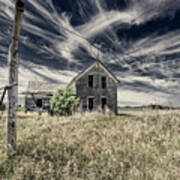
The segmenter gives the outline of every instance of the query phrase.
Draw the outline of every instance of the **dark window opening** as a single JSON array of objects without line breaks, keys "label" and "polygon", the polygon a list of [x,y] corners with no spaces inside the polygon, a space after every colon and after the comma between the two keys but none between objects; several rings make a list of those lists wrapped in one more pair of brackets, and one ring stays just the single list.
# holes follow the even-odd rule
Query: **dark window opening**
[{"label": "dark window opening", "polygon": [[101,104],[103,111],[107,105],[107,99],[108,98],[105,97],[101,98]]},{"label": "dark window opening", "polygon": [[42,99],[37,99],[36,106],[37,104],[37,107],[41,108],[43,104],[42,101]]},{"label": "dark window opening", "polygon": [[94,106],[94,98],[88,98],[88,108],[90,111],[93,110]]},{"label": "dark window opening", "polygon": [[107,86],[107,81],[105,76],[104,75],[101,79],[101,82],[102,88],[106,88]]},{"label": "dark window opening", "polygon": [[93,75],[89,75],[88,78],[88,87],[93,87],[93,82],[94,80]]}]

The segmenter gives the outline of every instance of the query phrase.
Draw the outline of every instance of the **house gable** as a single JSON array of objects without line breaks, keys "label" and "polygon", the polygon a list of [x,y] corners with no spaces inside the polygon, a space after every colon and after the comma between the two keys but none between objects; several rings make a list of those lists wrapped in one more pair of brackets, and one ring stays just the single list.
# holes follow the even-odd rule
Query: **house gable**
[{"label": "house gable", "polygon": [[71,85],[75,82],[77,81],[83,76],[92,70],[93,68],[98,67],[102,69],[103,69],[103,70],[107,75],[108,77],[112,79],[115,83],[119,83],[119,80],[112,74],[113,73],[109,71],[100,61],[96,60],[96,62],[95,62],[88,67],[84,70],[81,72],[74,78],[73,79],[70,84]]}]

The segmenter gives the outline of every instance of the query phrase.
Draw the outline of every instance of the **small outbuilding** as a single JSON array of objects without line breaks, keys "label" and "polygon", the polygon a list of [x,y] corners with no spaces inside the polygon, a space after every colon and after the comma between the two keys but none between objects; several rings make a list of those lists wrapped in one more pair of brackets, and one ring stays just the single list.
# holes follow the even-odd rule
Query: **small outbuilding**
[{"label": "small outbuilding", "polygon": [[40,109],[45,111],[49,111],[50,109],[50,100],[54,92],[59,88],[61,88],[65,86],[64,84],[50,83],[35,81],[29,81],[27,89],[23,93],[25,96],[25,107],[27,111],[36,111]]}]

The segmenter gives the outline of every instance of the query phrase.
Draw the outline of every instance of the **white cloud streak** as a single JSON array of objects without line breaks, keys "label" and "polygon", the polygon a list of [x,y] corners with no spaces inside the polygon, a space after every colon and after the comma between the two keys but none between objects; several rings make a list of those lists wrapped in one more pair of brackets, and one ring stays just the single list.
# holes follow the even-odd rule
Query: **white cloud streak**
[{"label": "white cloud streak", "polygon": [[[93,15],[86,11],[86,2],[83,0],[77,0],[78,7],[80,7],[79,12],[84,22],[83,24],[75,27],[71,24],[71,15],[64,13],[58,13],[51,0],[39,1],[41,0],[32,0],[27,2],[34,8],[37,13],[35,14],[27,8],[24,15],[23,27],[23,31],[30,33],[50,43],[50,47],[44,45],[39,48],[36,44],[32,44],[30,37],[26,36],[22,37],[23,42],[30,48],[37,49],[40,54],[47,53],[53,58],[54,56],[67,59],[68,63],[77,62],[73,54],[73,52],[77,50],[81,44],[92,56],[98,56],[99,53],[97,49],[92,46],[84,39],[81,36],[87,39],[90,39],[95,37],[99,34],[103,33],[110,42],[115,46],[121,48],[122,44],[113,28],[113,26],[121,27],[121,25],[127,24],[128,26],[145,24],[148,21],[159,17],[168,16],[172,17],[178,8],[180,8],[180,0],[168,0],[132,0],[128,7],[122,11],[104,9],[102,5],[106,1],[92,0],[87,0],[93,9],[97,9]],[[126,59],[131,59],[131,56],[136,57],[146,56],[147,58],[142,65],[138,60],[134,63],[138,66],[136,67],[144,70],[146,67],[153,68],[155,63],[150,60],[152,56],[156,56],[156,57],[180,52],[180,30],[176,30],[159,36],[155,34],[147,36],[133,43],[124,51]],[[122,76],[126,81],[132,83],[135,81],[139,81],[149,83],[149,85],[165,89],[172,87],[178,87],[179,80],[174,81],[168,80],[170,81],[159,79],[153,80],[149,77],[142,77],[134,76],[133,71],[133,67],[128,63],[123,66],[131,69],[126,73],[117,72],[120,78]],[[14,0],[0,0],[0,12],[3,18],[8,19],[11,24],[14,17]],[[57,79],[61,73],[48,70],[47,67],[41,67],[41,71],[34,67],[34,71],[42,74],[43,75],[49,74],[52,78]],[[24,82],[26,79],[37,78],[39,77],[28,70],[24,71],[21,69],[20,74],[25,78],[20,81]],[[179,73],[178,69],[172,72],[167,66],[169,65],[161,65],[162,67],[159,71],[163,74]],[[122,92],[123,90],[119,93],[121,101],[125,94],[129,96],[129,102],[135,94],[131,91]],[[45,24],[61,34],[57,34],[48,30],[48,28],[43,29],[36,24]],[[163,103],[170,97],[156,94],[155,97],[159,97],[159,101]],[[0,73],[0,77],[7,78],[7,69],[1,69]],[[108,62],[115,62],[114,52],[113,51],[108,54],[110,61]],[[141,103],[143,104],[148,97],[144,94],[139,94],[138,97],[143,96]],[[0,31],[0,38],[1,42],[5,41],[4,34]],[[118,57],[122,57],[123,52],[115,54]],[[68,80],[74,75],[68,73]],[[140,98],[137,98],[132,101],[138,102]],[[124,64],[120,60],[120,65]],[[2,47],[1,50],[6,51]],[[50,11],[46,8],[50,8]],[[109,33],[105,33],[106,30]],[[103,53],[99,55],[102,56]]]}]

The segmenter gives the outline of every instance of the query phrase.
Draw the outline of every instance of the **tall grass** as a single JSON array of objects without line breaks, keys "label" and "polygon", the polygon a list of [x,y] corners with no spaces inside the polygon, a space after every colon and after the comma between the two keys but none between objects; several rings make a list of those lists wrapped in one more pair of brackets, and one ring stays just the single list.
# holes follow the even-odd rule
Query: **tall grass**
[{"label": "tall grass", "polygon": [[[106,116],[95,113],[79,114],[69,117],[65,117],[29,116],[25,118],[21,117],[18,121],[18,139],[17,154],[12,157],[7,157],[5,153],[5,146],[0,148],[0,179],[59,179],[72,180],[77,179],[102,180],[127,180],[131,179],[136,180],[156,179],[169,180],[175,180],[180,179],[180,113],[176,111],[167,112],[161,111],[138,112],[134,115],[127,112],[119,116]],[[0,133],[0,144],[5,143],[5,128]],[[3,123],[0,123],[1,129]]]}]

